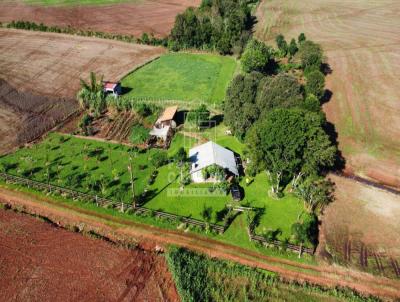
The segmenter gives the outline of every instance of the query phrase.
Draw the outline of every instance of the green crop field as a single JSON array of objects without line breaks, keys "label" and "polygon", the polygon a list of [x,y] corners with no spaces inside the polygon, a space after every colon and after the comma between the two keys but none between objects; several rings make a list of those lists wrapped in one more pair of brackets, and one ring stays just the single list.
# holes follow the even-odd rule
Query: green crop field
[{"label": "green crop field", "polygon": [[124,2],[139,3],[144,1],[142,0],[25,0],[23,1],[27,4],[33,5],[52,6],[65,6],[86,5],[103,5],[119,3]]},{"label": "green crop field", "polygon": [[209,54],[192,54],[181,53],[177,54],[167,54],[126,76],[122,81],[122,86],[132,89],[124,96],[138,98],[149,98],[159,100],[200,101],[212,104],[218,104],[223,101],[227,87],[237,67],[237,63],[233,58]]}]

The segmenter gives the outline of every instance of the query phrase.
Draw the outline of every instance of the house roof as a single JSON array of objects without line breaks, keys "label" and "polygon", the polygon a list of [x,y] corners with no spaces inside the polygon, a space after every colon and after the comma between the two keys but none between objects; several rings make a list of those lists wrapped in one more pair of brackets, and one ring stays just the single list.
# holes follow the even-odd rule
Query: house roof
[{"label": "house roof", "polygon": [[106,89],[110,89],[114,90],[115,88],[119,83],[113,82],[104,82],[104,88]]},{"label": "house roof", "polygon": [[189,150],[189,159],[192,163],[192,173],[196,172],[211,165],[215,164],[225,169],[228,169],[232,174],[239,175],[236,163],[235,156],[233,152],[211,141],[193,148]]},{"label": "house roof", "polygon": [[158,118],[157,122],[159,122],[168,121],[173,119],[178,109],[178,106],[170,106],[172,107],[167,107],[164,111],[162,115]]}]

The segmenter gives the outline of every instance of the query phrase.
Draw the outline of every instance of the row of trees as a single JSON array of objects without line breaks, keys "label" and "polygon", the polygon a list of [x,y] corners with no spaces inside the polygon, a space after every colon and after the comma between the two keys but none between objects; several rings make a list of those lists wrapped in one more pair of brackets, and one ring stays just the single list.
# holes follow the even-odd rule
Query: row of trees
[{"label": "row of trees", "polygon": [[183,13],[178,15],[170,35],[169,46],[172,50],[177,50],[189,48],[193,48],[211,50],[218,50],[221,54],[226,54],[234,52],[240,53],[247,41],[251,35],[252,19],[250,11],[249,4],[256,2],[255,0],[203,0],[199,8],[189,8]]}]

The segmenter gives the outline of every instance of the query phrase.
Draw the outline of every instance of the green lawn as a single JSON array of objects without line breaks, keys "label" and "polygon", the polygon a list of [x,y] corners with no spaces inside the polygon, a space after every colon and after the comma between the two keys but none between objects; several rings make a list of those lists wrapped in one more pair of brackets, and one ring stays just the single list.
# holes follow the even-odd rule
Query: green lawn
[{"label": "green lawn", "polygon": [[[19,175],[43,182],[47,181],[47,174],[46,162],[50,163],[49,170],[51,177],[51,183],[102,196],[116,200],[130,202],[130,176],[128,171],[129,159],[128,155],[129,148],[125,146],[88,140],[53,133],[41,143],[37,144],[30,148],[21,149],[14,153],[0,158],[0,165],[9,164],[8,173]],[[134,159],[135,193],[140,195],[146,190],[147,192],[143,200],[144,206],[153,209],[190,217],[202,220],[202,210],[208,207],[212,208],[212,217],[211,222],[222,223],[217,217],[217,213],[224,209],[225,205],[232,202],[230,195],[210,195],[208,184],[191,184],[186,186],[183,195],[179,190],[178,178],[181,172],[174,162],[159,168],[155,183],[149,186],[148,181],[151,174],[155,169],[150,163],[149,159],[156,152],[162,152],[152,148],[150,151],[138,153]],[[240,182],[245,191],[245,196],[242,202],[254,207],[264,208],[264,213],[256,230],[260,234],[267,230],[280,230],[279,239],[290,237],[290,228],[302,211],[303,206],[297,198],[290,194],[278,200],[269,197],[267,193],[269,186],[266,175],[263,173],[258,175],[250,186],[246,187],[244,179]],[[245,228],[246,222],[242,213],[227,232],[225,237],[237,244],[248,245]],[[243,145],[233,137],[225,134],[223,124],[216,128],[218,134],[215,140],[222,145],[230,148],[239,153],[243,150]],[[173,156],[181,145],[187,150],[197,141],[193,138],[186,137],[178,133],[175,137],[168,152],[168,156]],[[106,190],[102,190],[101,183],[105,183]],[[210,135],[206,131],[203,135]]]},{"label": "green lawn", "polygon": [[196,139],[192,137],[184,136],[183,134],[177,133],[173,138],[169,148],[168,151],[168,156],[173,157],[181,147],[185,147],[183,148],[188,152],[190,148],[194,146],[197,141]]},{"label": "green lawn", "polygon": [[133,88],[125,97],[145,98],[149,98],[157,100],[202,101],[212,104],[218,104],[223,101],[227,87],[237,67],[236,61],[230,57],[208,54],[193,54],[180,53],[176,54],[167,54],[126,76],[122,81],[122,87]]},{"label": "green lawn", "polygon": [[86,5],[103,5],[119,3],[123,2],[140,3],[144,1],[142,0],[25,0],[23,1],[27,4],[35,5],[50,6],[65,6]]}]

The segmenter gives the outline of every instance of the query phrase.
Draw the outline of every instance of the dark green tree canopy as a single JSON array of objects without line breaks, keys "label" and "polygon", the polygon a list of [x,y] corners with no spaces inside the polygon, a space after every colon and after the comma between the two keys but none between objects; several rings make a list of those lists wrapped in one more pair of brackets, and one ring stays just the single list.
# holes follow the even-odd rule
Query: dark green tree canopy
[{"label": "dark green tree canopy", "polygon": [[333,165],[336,153],[336,149],[332,144],[328,136],[322,127],[325,122],[324,117],[320,114],[310,112],[300,109],[275,109],[269,113],[252,127],[246,137],[251,163],[258,171],[267,170],[273,173],[281,173],[283,183],[287,184],[297,173],[302,172],[306,174],[318,173],[322,169]]},{"label": "dark green tree canopy", "polygon": [[231,52],[233,47],[238,45],[243,47],[245,43],[242,39],[249,36],[245,33],[251,29],[251,16],[248,4],[253,1],[245,0],[203,0],[199,8],[189,8],[183,13],[178,15],[170,36],[169,46],[174,50],[189,48],[216,49],[223,54]]},{"label": "dark green tree canopy", "polygon": [[319,69],[322,63],[323,59],[323,53],[322,49],[320,45],[308,40],[301,43],[299,49],[299,54],[301,62],[303,69],[308,68],[306,67],[314,66],[318,68]]},{"label": "dark green tree canopy", "polygon": [[325,77],[323,73],[318,70],[315,70],[306,75],[306,79],[307,81],[305,87],[306,92],[307,94],[311,94],[315,96],[320,99],[321,99],[324,94],[325,89]]},{"label": "dark green tree canopy", "polygon": [[229,126],[236,136],[243,139],[247,131],[258,118],[259,116],[259,111],[255,103],[259,83],[261,78],[263,78],[262,74],[255,72],[249,74],[236,76],[231,83],[228,89],[225,101],[224,116],[225,123]]},{"label": "dark green tree canopy", "polygon": [[242,66],[244,71],[247,72],[256,71],[260,71],[260,72],[264,71],[268,63],[272,56],[271,53],[271,48],[266,45],[262,42],[252,39],[247,45],[241,59]]},{"label": "dark green tree canopy", "polygon": [[280,74],[274,77],[268,77],[264,78],[260,84],[259,91],[256,102],[258,109],[262,112],[267,112],[274,108],[280,107],[287,108],[298,106],[302,105],[303,99],[302,87],[295,77],[287,74]]}]

